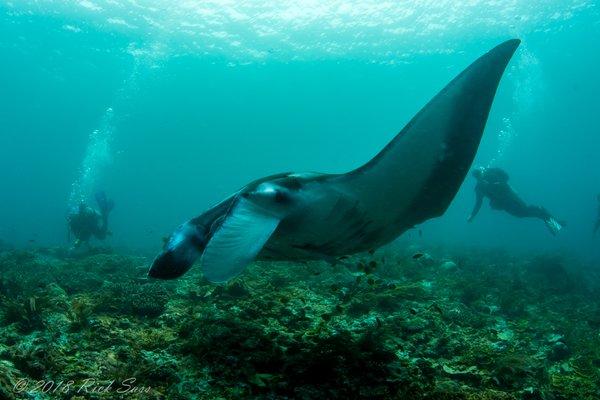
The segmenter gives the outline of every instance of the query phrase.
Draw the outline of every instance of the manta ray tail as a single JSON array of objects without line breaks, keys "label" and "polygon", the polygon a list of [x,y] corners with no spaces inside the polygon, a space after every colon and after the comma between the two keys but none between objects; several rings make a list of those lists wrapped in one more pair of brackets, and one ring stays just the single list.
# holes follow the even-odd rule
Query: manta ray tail
[{"label": "manta ray tail", "polygon": [[442,215],[451,203],[466,175],[475,157],[499,82],[513,54],[521,42],[515,39],[500,44],[479,58],[456,77],[429,102],[380,153],[360,168],[335,178],[341,190],[353,193],[367,210],[376,210],[371,216],[374,220],[386,221],[398,231],[398,225],[407,229],[430,218]]}]

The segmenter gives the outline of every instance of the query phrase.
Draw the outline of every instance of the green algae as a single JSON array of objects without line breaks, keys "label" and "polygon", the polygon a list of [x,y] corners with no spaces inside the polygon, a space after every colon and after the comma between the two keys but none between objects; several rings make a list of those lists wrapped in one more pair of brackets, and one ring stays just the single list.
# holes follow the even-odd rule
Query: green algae
[{"label": "green algae", "polygon": [[[535,257],[529,260],[502,259],[496,254],[464,254],[421,257],[418,261],[408,256],[386,254],[348,259],[346,265],[257,263],[247,273],[227,285],[210,285],[195,271],[175,283],[144,279],[147,258],[106,253],[73,258],[59,248],[34,251],[7,251],[0,254],[0,398],[115,398],[119,384],[133,378],[138,392],[127,393],[127,398],[205,399],[262,398],[477,399],[596,399],[600,393],[599,283],[591,270],[559,258]],[[18,382],[74,382],[83,392],[19,390]],[[539,276],[546,262],[553,277],[563,279],[561,285]]]}]

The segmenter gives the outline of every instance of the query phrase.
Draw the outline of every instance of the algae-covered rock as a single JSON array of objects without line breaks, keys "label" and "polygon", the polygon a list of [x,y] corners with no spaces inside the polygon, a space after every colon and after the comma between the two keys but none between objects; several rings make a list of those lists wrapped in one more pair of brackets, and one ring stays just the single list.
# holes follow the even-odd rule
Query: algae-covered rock
[{"label": "algae-covered rock", "polygon": [[27,398],[26,393],[20,393],[21,384],[19,383],[24,381],[24,376],[15,366],[12,362],[5,360],[0,360],[0,399],[16,399]]},{"label": "algae-covered rock", "polygon": [[556,342],[552,345],[548,354],[548,359],[551,361],[559,361],[563,360],[567,358],[571,355],[571,351],[565,343],[558,341],[560,342]]},{"label": "algae-covered rock", "polygon": [[454,261],[448,260],[446,261],[444,261],[440,266],[441,269],[446,270],[452,270],[457,268],[458,266]]},{"label": "algae-covered rock", "polygon": [[145,317],[157,317],[163,312],[170,297],[166,287],[160,284],[154,284],[140,283],[133,281],[126,281],[122,282],[105,282],[104,289],[98,296],[94,308],[97,312],[102,312]]}]

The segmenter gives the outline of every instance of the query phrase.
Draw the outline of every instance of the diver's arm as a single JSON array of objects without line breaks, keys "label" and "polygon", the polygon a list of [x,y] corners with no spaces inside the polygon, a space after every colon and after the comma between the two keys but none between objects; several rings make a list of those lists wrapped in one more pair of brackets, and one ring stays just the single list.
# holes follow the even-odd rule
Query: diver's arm
[{"label": "diver's arm", "polygon": [[483,195],[480,190],[476,188],[476,202],[472,211],[470,215],[467,220],[469,223],[473,220],[480,210],[483,202]]}]

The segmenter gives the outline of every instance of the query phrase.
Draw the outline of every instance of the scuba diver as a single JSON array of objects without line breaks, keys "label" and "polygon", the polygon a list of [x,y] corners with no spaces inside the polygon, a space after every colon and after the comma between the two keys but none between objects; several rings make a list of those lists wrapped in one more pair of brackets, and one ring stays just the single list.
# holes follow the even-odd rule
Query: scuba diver
[{"label": "scuba diver", "polygon": [[477,180],[477,184],[475,189],[476,195],[476,203],[468,219],[468,223],[472,221],[480,210],[484,197],[488,197],[490,206],[493,210],[501,210],[519,218],[537,218],[543,220],[550,232],[555,235],[562,229],[565,224],[558,221],[544,208],[539,206],[529,205],[523,201],[508,183],[509,177],[505,171],[499,168],[485,168],[481,167],[473,170],[473,175]]},{"label": "scuba diver", "polygon": [[79,205],[78,210],[68,216],[69,240],[72,233],[75,238],[75,247],[79,247],[83,243],[88,244],[92,236],[99,240],[104,240],[107,236],[111,234],[108,228],[108,218],[109,214],[114,207],[114,202],[106,197],[105,192],[99,192],[95,195],[99,210],[96,210],[88,206],[82,201]]},{"label": "scuba diver", "polygon": [[596,222],[593,231],[594,235],[597,233],[600,228],[600,195],[599,193],[597,197],[598,203],[598,214]]}]

